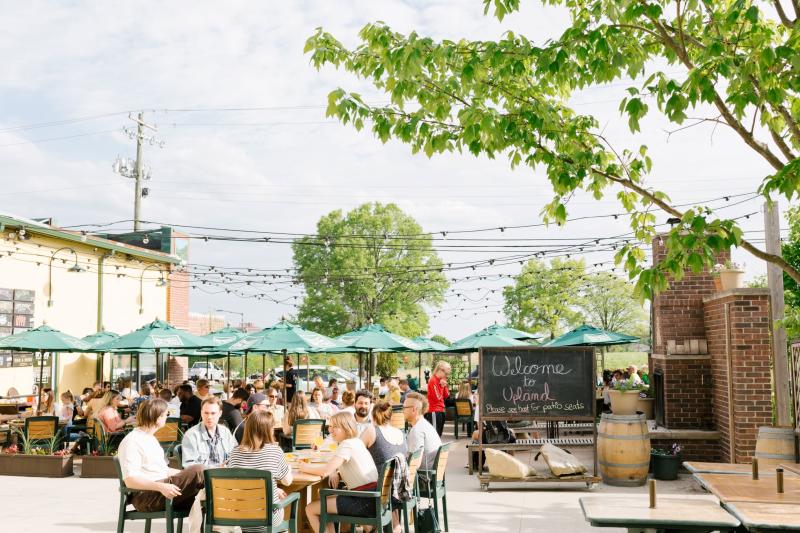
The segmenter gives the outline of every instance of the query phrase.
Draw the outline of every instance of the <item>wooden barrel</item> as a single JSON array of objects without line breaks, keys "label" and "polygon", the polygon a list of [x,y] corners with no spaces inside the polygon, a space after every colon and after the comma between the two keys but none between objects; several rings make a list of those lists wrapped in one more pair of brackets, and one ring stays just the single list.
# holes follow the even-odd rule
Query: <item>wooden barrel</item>
[{"label": "wooden barrel", "polygon": [[755,452],[755,457],[758,458],[759,466],[774,467],[782,463],[794,463],[797,461],[794,429],[790,427],[777,427],[763,426],[759,428]]},{"label": "wooden barrel", "polygon": [[645,484],[648,476],[651,449],[648,429],[644,415],[623,415],[603,414],[600,422],[597,440],[597,449],[599,469],[604,483],[616,486],[640,486]]}]

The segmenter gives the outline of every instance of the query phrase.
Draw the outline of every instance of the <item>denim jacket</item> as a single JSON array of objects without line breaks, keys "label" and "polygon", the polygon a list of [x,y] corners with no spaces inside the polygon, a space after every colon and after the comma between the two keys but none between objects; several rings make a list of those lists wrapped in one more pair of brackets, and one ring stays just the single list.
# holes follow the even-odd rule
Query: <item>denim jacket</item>
[{"label": "denim jacket", "polygon": [[216,448],[216,453],[221,465],[210,465],[209,460],[211,453],[211,445],[213,434],[211,436],[202,422],[188,429],[183,437],[181,444],[181,454],[184,467],[194,464],[201,464],[205,466],[221,466],[222,463],[226,462],[233,448],[238,444],[228,428],[221,424],[216,425],[219,436]]}]

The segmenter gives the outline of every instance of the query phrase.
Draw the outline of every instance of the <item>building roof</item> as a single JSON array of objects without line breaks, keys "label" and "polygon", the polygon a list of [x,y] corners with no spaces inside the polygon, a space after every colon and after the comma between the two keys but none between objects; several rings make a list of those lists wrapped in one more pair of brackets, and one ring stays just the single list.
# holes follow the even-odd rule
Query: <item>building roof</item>
[{"label": "building roof", "polygon": [[26,232],[99,248],[117,253],[125,254],[134,257],[162,263],[177,264],[181,263],[181,258],[173,254],[169,254],[122,243],[88,234],[83,232],[64,229],[27,218],[0,212],[0,231],[6,228],[24,228]]}]

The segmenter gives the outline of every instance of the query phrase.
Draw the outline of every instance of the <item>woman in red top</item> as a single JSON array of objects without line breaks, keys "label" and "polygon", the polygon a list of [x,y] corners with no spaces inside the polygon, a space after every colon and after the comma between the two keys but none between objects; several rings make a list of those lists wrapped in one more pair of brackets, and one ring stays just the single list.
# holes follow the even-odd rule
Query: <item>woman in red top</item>
[{"label": "woman in red top", "polygon": [[436,366],[428,382],[427,395],[429,406],[428,412],[424,416],[436,430],[439,436],[442,436],[445,420],[445,399],[449,397],[449,390],[447,386],[447,378],[452,370],[450,364],[445,361],[439,361]]}]

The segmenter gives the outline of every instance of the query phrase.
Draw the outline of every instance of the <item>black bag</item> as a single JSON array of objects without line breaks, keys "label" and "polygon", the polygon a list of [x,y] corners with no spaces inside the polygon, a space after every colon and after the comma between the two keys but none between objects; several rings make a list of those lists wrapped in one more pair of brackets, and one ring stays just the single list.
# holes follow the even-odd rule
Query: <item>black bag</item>
[{"label": "black bag", "polygon": [[516,442],[516,438],[509,428],[506,422],[499,421],[484,422],[483,441],[486,444],[507,444]]},{"label": "black bag", "polygon": [[430,506],[423,509],[418,507],[415,518],[415,532],[422,533],[442,533],[433,507]]}]

